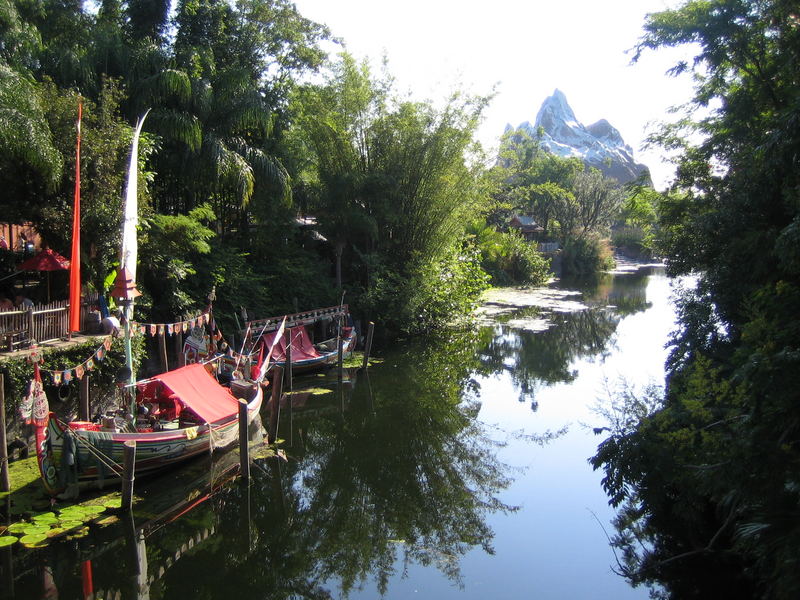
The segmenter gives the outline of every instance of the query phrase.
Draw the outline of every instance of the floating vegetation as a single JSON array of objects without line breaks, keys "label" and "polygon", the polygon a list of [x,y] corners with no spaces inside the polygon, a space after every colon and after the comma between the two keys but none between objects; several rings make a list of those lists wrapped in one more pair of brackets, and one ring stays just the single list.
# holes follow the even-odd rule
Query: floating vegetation
[{"label": "floating vegetation", "polygon": [[0,536],[0,547],[6,547],[12,545],[18,541],[18,539],[16,536],[8,535]]},{"label": "floating vegetation", "polygon": [[24,546],[28,548],[39,548],[44,547],[47,543],[47,533],[37,533],[35,534],[28,534],[19,539],[19,542]]}]

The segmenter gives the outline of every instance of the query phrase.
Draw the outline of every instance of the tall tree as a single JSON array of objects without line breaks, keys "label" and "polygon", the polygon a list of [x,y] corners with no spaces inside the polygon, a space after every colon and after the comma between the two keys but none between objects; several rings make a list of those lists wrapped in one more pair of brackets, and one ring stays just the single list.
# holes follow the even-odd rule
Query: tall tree
[{"label": "tall tree", "polygon": [[682,297],[679,328],[673,340],[666,395],[657,410],[645,418],[629,420],[602,444],[593,464],[606,470],[604,483],[615,505],[620,505],[616,543],[623,551],[625,571],[632,581],[657,583],[673,597],[792,598],[800,593],[796,558],[800,552],[800,410],[797,392],[800,387],[800,243],[800,80],[796,66],[800,57],[800,15],[796,3],[783,0],[714,0],[687,2],[675,9],[649,15],[638,51],[692,43],[699,51],[693,63],[676,64],[675,72],[694,69],[697,83],[694,104],[697,108],[715,107],[705,118],[680,122],[705,140],[694,144],[676,127],[667,128],[659,137],[662,142],[682,149],[674,194],[662,203],[662,234],[671,274],[699,273],[699,283]]}]

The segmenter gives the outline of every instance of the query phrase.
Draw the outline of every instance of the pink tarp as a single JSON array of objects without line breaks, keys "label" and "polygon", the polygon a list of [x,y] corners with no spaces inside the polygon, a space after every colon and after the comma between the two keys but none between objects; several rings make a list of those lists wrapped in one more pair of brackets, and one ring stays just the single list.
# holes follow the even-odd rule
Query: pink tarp
[{"label": "pink tarp", "polygon": [[[286,330],[291,337],[291,345],[292,361],[295,362],[306,359],[317,358],[321,356],[312,343],[304,326],[299,326]],[[272,361],[283,362],[286,360],[287,335],[285,332],[273,350]],[[272,344],[275,336],[277,332],[271,332],[264,335],[261,342],[267,350]]]},{"label": "pink tarp", "polygon": [[210,424],[238,413],[238,400],[225,388],[220,385],[206,370],[203,365],[196,363],[156,376],[149,381],[147,385],[150,390],[160,382],[165,389],[158,394],[163,398],[168,398],[172,393],[180,403],[189,408],[198,416],[206,422]]}]

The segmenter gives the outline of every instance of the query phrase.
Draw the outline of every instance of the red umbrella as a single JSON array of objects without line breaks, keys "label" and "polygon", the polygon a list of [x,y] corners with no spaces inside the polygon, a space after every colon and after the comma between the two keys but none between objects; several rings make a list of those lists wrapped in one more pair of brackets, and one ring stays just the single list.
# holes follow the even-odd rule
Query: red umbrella
[{"label": "red umbrella", "polygon": [[48,303],[50,299],[50,286],[49,271],[68,270],[70,267],[70,261],[56,252],[46,247],[37,254],[26,260],[18,266],[18,270],[23,271],[44,271],[48,272],[47,283],[47,291]]},{"label": "red umbrella", "polygon": [[70,266],[70,261],[51,249],[45,248],[37,254],[26,260],[18,266],[18,270],[37,271],[47,271],[68,270]]}]

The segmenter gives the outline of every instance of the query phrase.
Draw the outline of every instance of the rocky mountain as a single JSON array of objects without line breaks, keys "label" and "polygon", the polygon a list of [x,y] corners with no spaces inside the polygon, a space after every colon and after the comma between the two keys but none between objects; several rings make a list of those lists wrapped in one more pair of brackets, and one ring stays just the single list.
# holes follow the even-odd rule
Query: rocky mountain
[{"label": "rocky mountain", "polygon": [[538,112],[535,123],[525,122],[519,125],[520,129],[527,130],[532,137],[536,137],[538,130],[542,129],[541,147],[554,154],[564,157],[579,157],[588,165],[597,168],[607,176],[615,178],[622,184],[633,180],[646,173],[649,181],[649,170],[646,166],[635,161],[632,148],[625,143],[618,130],[604,119],[585,127],[578,121],[563,92],[556,89],[551,97],[546,98]]}]

